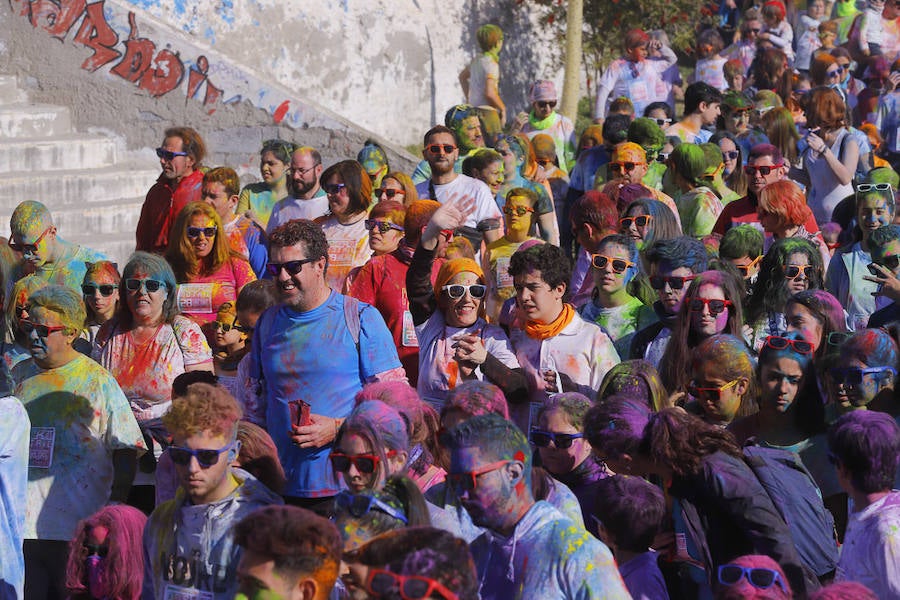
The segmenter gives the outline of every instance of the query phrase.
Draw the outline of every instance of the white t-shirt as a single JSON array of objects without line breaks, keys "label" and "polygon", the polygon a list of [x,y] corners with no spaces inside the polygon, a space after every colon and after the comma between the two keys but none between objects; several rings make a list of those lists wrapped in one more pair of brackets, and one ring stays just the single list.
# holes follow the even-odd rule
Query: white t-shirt
[{"label": "white t-shirt", "polygon": [[489,219],[503,219],[500,211],[493,198],[490,189],[484,182],[468,176],[460,174],[452,182],[445,184],[434,184],[434,194],[437,198],[432,198],[429,189],[429,181],[424,181],[416,186],[420,199],[432,199],[442,204],[452,197],[458,200],[467,197],[472,197],[475,201],[475,211],[468,217],[465,226],[475,229],[479,222]]},{"label": "white t-shirt", "polygon": [[470,105],[478,107],[481,106],[490,106],[485,93],[488,78],[493,80],[499,84],[499,65],[492,57],[483,54],[474,59],[470,65],[470,70],[469,91],[467,100]]},{"label": "white t-shirt", "polygon": [[836,572],[836,581],[856,581],[865,585],[880,598],[900,598],[900,493],[896,490],[860,511],[850,513],[845,538]]},{"label": "white t-shirt", "polygon": [[329,210],[327,195],[323,193],[307,200],[288,197],[277,202],[273,208],[265,231],[269,236],[275,228],[291,220],[298,219],[314,220],[327,214]]}]

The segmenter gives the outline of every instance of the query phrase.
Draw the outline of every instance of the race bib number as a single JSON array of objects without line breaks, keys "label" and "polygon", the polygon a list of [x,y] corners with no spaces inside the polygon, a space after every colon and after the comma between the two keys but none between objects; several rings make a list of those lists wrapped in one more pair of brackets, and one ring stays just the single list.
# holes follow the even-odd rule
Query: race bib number
[{"label": "race bib number", "polygon": [[419,347],[412,316],[410,311],[407,310],[403,312],[402,325],[401,345],[404,347]]},{"label": "race bib number", "polygon": [[213,600],[213,596],[212,592],[199,590],[191,588],[187,588],[171,584],[167,584],[164,595],[164,600]]},{"label": "race bib number", "polygon": [[182,313],[195,314],[214,313],[213,302],[213,284],[209,283],[204,284],[182,284],[178,285],[177,296],[177,300],[179,308]]},{"label": "race bib number", "polygon": [[55,441],[55,427],[32,427],[30,433],[29,456],[29,467],[36,468],[49,469],[52,465],[52,460]]},{"label": "race bib number", "polygon": [[330,241],[328,251],[330,264],[336,266],[352,266],[355,253],[356,242],[352,240],[338,240],[336,241]]}]

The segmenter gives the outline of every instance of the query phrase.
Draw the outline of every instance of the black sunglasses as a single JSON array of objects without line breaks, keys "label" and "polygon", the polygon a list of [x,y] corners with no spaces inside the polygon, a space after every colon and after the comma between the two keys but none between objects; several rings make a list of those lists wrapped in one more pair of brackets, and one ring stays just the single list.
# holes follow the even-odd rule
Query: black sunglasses
[{"label": "black sunglasses", "polygon": [[102,297],[110,297],[116,290],[118,286],[111,284],[83,284],[81,288],[84,296],[94,297],[98,289]]},{"label": "black sunglasses", "polygon": [[286,270],[289,275],[293,276],[301,272],[304,264],[315,262],[318,259],[309,258],[304,259],[289,261],[282,263],[275,263],[271,262],[267,263],[266,268],[269,274],[276,277],[281,273],[282,269]]},{"label": "black sunglasses", "polygon": [[375,196],[380,198],[383,195],[389,199],[393,199],[397,195],[405,195],[405,191],[390,188],[386,188],[382,187],[374,190]]},{"label": "black sunglasses", "polygon": [[667,283],[671,289],[676,290],[684,289],[686,282],[696,279],[694,275],[681,277],[677,276],[669,276],[667,277],[656,275],[649,277],[651,287],[656,290],[662,290]]},{"label": "black sunglasses", "polygon": [[814,271],[814,267],[810,265],[784,265],[783,267],[786,279],[795,279],[800,275],[801,271],[808,280]]},{"label": "black sunglasses", "polygon": [[156,292],[161,288],[165,288],[166,284],[162,281],[151,279],[143,279],[129,278],[125,280],[125,286],[128,291],[134,292],[143,289],[150,294]]},{"label": "black sunglasses", "polygon": [[163,148],[156,148],[156,155],[163,160],[170,161],[177,157],[188,156],[188,152],[175,152],[167,150]]},{"label": "black sunglasses", "polygon": [[531,442],[538,447],[548,447],[552,440],[556,449],[567,449],[571,447],[576,439],[580,439],[584,437],[584,433],[565,434],[567,433],[557,433],[535,429],[532,429],[530,433]]},{"label": "black sunglasses", "polygon": [[624,273],[627,268],[634,266],[634,263],[620,258],[616,258],[598,254],[593,254],[591,257],[591,263],[593,267],[599,270],[603,270],[611,263],[614,272],[618,274]]},{"label": "black sunglasses", "polygon": [[702,298],[703,297],[697,297],[690,300],[689,308],[691,312],[702,312],[705,305],[708,306],[710,314],[715,316],[723,312],[727,307],[732,305],[731,301],[727,300]]},{"label": "black sunglasses", "polygon": [[189,465],[192,457],[196,457],[197,461],[201,468],[209,468],[216,464],[219,460],[219,455],[234,448],[235,444],[232,442],[224,447],[217,449],[194,449],[172,446],[167,449],[170,457],[174,463],[181,466],[185,466]]},{"label": "black sunglasses", "polygon": [[368,494],[354,494],[346,490],[343,490],[335,496],[335,505],[337,509],[345,511],[354,517],[359,518],[364,516],[374,509],[393,517],[401,521],[405,524],[409,522],[406,515],[400,510],[391,506],[372,495]]},{"label": "black sunglasses", "polygon": [[208,239],[215,237],[217,230],[217,226],[205,227],[194,227],[190,226],[192,227],[187,227],[186,235],[190,238],[195,238],[199,237],[201,233]]},{"label": "black sunglasses", "polygon": [[95,555],[101,557],[101,558],[107,556],[109,549],[108,545],[92,544],[84,541],[83,546],[87,551],[88,556],[92,556]]}]

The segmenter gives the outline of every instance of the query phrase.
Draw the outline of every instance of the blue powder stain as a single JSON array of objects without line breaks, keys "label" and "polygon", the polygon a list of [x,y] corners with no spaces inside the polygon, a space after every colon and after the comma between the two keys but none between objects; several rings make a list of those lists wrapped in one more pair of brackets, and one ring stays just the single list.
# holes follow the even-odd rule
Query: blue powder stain
[{"label": "blue powder stain", "polygon": [[132,4],[141,8],[148,9],[158,4],[158,0],[129,0],[131,4]]},{"label": "blue powder stain", "polygon": [[186,0],[175,0],[175,13],[178,15],[184,15],[186,11]]},{"label": "blue powder stain", "polygon": [[234,5],[232,0],[222,0],[222,4],[221,9],[219,13],[222,18],[227,24],[232,25],[234,24],[235,19],[233,11]]},{"label": "blue powder stain", "polygon": [[212,27],[208,26],[204,32],[204,37],[212,44],[216,44],[216,38],[215,31]]}]

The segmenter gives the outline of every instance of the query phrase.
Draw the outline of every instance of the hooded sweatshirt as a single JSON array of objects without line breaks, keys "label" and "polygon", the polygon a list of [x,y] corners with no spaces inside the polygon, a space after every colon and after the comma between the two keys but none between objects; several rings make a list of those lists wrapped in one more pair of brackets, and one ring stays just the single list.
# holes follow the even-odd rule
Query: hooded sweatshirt
[{"label": "hooded sweatshirt", "polygon": [[175,498],[157,507],[151,515],[144,531],[144,548],[145,570],[142,600],[162,600],[167,597],[182,597],[200,600],[232,600],[237,590],[236,569],[241,553],[241,548],[234,543],[233,528],[243,518],[258,508],[274,504],[282,504],[282,499],[248,473],[239,469],[233,469],[232,473],[239,483],[238,487],[228,496],[219,501],[200,505],[192,505],[183,488],[177,490]]}]

